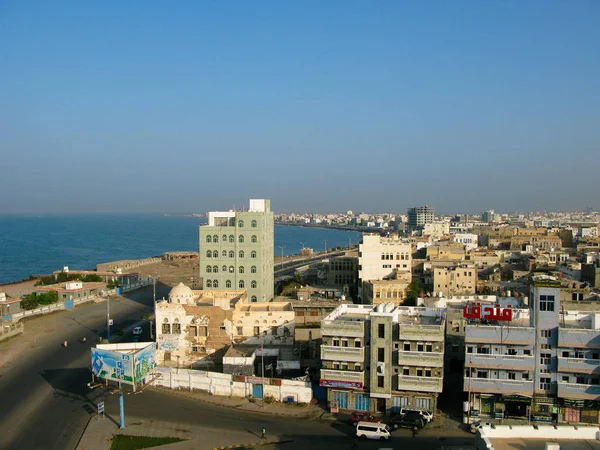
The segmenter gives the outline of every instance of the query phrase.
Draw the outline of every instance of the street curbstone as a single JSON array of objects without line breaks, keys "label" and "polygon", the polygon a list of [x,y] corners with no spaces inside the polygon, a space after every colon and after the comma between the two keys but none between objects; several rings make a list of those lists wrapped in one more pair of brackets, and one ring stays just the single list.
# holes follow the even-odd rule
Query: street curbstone
[{"label": "street curbstone", "polygon": [[239,444],[223,447],[216,447],[211,450],[223,450],[235,448],[252,448],[257,446],[261,446],[278,444],[289,443],[294,441],[289,439],[287,440],[280,440],[264,441],[245,444]]}]

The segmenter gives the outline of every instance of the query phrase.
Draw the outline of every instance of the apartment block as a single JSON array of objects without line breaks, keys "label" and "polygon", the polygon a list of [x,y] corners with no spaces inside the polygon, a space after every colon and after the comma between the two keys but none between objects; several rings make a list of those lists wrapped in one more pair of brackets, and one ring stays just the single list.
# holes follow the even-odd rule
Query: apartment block
[{"label": "apartment block", "polygon": [[461,263],[448,267],[432,267],[433,285],[434,292],[440,292],[445,296],[472,294],[476,292],[478,275],[477,269],[474,264]]},{"label": "apartment block", "polygon": [[320,385],[328,388],[328,400],[340,409],[389,413],[397,413],[402,406],[432,410],[437,407],[437,398],[443,387],[444,335],[445,320],[443,308],[397,307],[389,302],[376,305],[341,305],[323,320],[321,327],[322,338],[321,355],[322,363]]},{"label": "apartment block", "polygon": [[546,422],[554,421],[599,423],[600,381],[600,313],[570,312],[561,309],[560,292],[560,282],[549,277],[536,277],[532,280],[529,309],[515,309],[472,306],[463,310],[469,322],[465,330],[465,368],[464,389],[468,394],[469,407],[466,416],[467,422],[479,418],[519,417],[533,421]]},{"label": "apartment block", "polygon": [[433,223],[435,218],[434,208],[429,206],[421,206],[407,209],[408,221],[408,225],[411,230],[421,229],[425,224]]},{"label": "apartment block", "polygon": [[248,211],[208,212],[208,224],[199,227],[199,272],[205,289],[216,289],[229,290],[246,289],[250,302],[267,302],[272,300],[274,295],[274,226],[273,213],[270,209],[270,200],[262,199],[250,199]]}]

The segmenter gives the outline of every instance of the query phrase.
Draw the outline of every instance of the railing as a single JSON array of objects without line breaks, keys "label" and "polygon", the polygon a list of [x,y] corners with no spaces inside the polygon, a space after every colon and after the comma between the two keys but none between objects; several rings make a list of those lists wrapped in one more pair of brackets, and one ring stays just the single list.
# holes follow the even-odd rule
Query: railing
[{"label": "railing", "polygon": [[357,372],[355,371],[337,370],[321,369],[321,379],[330,380],[355,382],[364,383],[364,371]]},{"label": "railing", "polygon": [[533,394],[533,381],[529,380],[490,379],[488,378],[471,378],[465,377],[463,387],[466,392],[468,391],[486,393],[495,393],[508,395],[517,394],[531,397]]},{"label": "railing", "polygon": [[600,360],[593,359],[573,358],[558,357],[558,366],[557,370],[560,372],[564,372],[581,373],[590,374],[596,372],[600,372]]},{"label": "railing", "polygon": [[362,362],[364,359],[364,348],[331,346],[325,345],[321,345],[321,359],[324,360],[345,361],[356,362]]},{"label": "railing", "polygon": [[14,323],[4,322],[0,324],[0,341],[11,337],[21,333],[24,331],[24,327],[23,323]]},{"label": "railing", "polygon": [[443,341],[444,337],[444,327],[440,325],[427,325],[409,324],[401,323],[399,329],[399,339],[402,340],[406,339],[409,340],[413,340],[418,339],[434,341]]},{"label": "railing", "polygon": [[364,322],[344,321],[336,321],[332,323],[327,323],[323,322],[321,326],[321,332],[322,336],[329,336],[352,337],[364,337]]},{"label": "railing", "polygon": [[468,367],[497,368],[502,369],[515,370],[532,369],[534,365],[534,357],[525,355],[509,355],[489,354],[467,353],[465,364]]},{"label": "railing", "polygon": [[407,365],[416,366],[443,367],[443,353],[424,352],[406,351],[399,351],[398,356],[398,364],[401,365],[405,364]]},{"label": "railing", "polygon": [[440,377],[422,377],[414,376],[398,375],[398,389],[401,390],[420,391],[433,392],[442,392],[443,383],[443,379]]},{"label": "railing", "polygon": [[558,334],[558,347],[595,348],[600,348],[600,336],[597,330],[575,329],[570,329],[560,328]]},{"label": "railing", "polygon": [[562,397],[574,400],[596,400],[600,399],[600,385],[595,385],[581,384],[565,383],[559,382],[557,385],[557,393],[558,397]]}]

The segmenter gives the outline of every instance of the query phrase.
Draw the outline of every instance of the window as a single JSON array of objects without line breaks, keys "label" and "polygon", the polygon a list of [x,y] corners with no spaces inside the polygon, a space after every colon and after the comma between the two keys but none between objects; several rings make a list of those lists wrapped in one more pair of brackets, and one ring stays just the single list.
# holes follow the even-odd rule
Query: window
[{"label": "window", "polygon": [[531,349],[524,349],[523,352],[524,355],[531,355]]},{"label": "window", "polygon": [[256,289],[257,287],[257,282],[254,280],[252,280],[251,283],[251,287],[252,289]]},{"label": "window", "polygon": [[192,346],[192,352],[197,353],[198,351],[198,346]]},{"label": "window", "polygon": [[403,367],[402,371],[402,375],[407,376],[409,376],[410,372],[410,369],[407,367]]},{"label": "window", "polygon": [[212,271],[212,267],[209,265],[207,265],[206,268],[206,273],[211,273]]},{"label": "window", "polygon": [[549,353],[541,353],[540,356],[540,364],[549,365],[551,360],[551,354]]},{"label": "window", "polygon": [[385,362],[385,349],[383,348],[378,348],[377,351],[377,361],[380,362]]},{"label": "window", "polygon": [[244,237],[243,235],[239,235],[238,238],[238,242],[240,243],[244,243]]},{"label": "window", "polygon": [[511,380],[516,380],[516,373],[514,372],[508,372],[508,379]]},{"label": "window", "polygon": [[348,347],[348,340],[346,339],[342,339],[341,344],[342,342],[342,347]]},{"label": "window", "polygon": [[467,353],[473,353],[473,347],[471,346],[467,346]]},{"label": "window", "polygon": [[554,295],[540,295],[540,311],[554,311],[554,303],[555,299]]},{"label": "window", "polygon": [[213,237],[213,241],[214,243],[218,243],[219,237],[218,239],[218,235],[214,235]]},{"label": "window", "polygon": [[253,243],[257,243],[257,237],[256,235],[252,235],[251,238],[251,242]]},{"label": "window", "polygon": [[549,350],[551,349],[551,345],[549,344],[541,344],[541,349],[544,350]]},{"label": "window", "polygon": [[418,342],[420,343],[417,343],[417,351],[419,352],[423,352],[424,350],[424,344],[422,342]]},{"label": "window", "polygon": [[481,370],[477,369],[477,374],[476,372],[477,378],[488,378],[489,373],[488,372],[487,370]]},{"label": "window", "polygon": [[423,369],[417,368],[416,373],[417,376],[419,377],[423,377]]},{"label": "window", "polygon": [[222,240],[224,243],[227,242],[227,235],[225,234],[222,235]]},{"label": "window", "polygon": [[360,348],[361,347],[361,343],[360,340],[356,339],[354,343],[354,347],[356,348]]},{"label": "window", "polygon": [[522,375],[522,380],[529,380],[529,372],[523,372]]},{"label": "window", "polygon": [[340,340],[338,339],[333,339],[332,341],[332,345],[334,346],[338,346],[339,348],[340,344]]},{"label": "window", "polygon": [[562,357],[569,358],[570,356],[570,352],[568,351],[563,351],[562,353]]},{"label": "window", "polygon": [[206,241],[207,243],[211,243],[212,241],[212,237],[209,235],[206,236]]},{"label": "window", "polygon": [[222,251],[222,256],[223,258],[227,257],[227,251],[225,250]]},{"label": "window", "polygon": [[254,336],[259,336],[260,334],[260,327],[255,326],[254,328],[253,326],[253,332]]},{"label": "window", "polygon": [[171,332],[171,327],[169,323],[167,317],[166,319],[165,317],[164,322],[162,325],[162,333],[165,334],[170,334]]},{"label": "window", "polygon": [[234,243],[235,241],[234,235],[229,235],[229,243]]},{"label": "window", "polygon": [[257,253],[256,251],[252,251],[251,254],[251,258],[255,258],[257,257]]},{"label": "window", "polygon": [[378,384],[378,388],[383,388],[384,386],[384,378],[383,376],[379,376],[377,377],[378,381],[377,380]]},{"label": "window", "polygon": [[227,267],[228,266],[224,265],[222,267],[222,272],[227,273]]},{"label": "window", "polygon": [[231,280],[226,280],[225,285],[226,288],[231,288]]},{"label": "window", "polygon": [[188,334],[193,337],[196,337],[198,333],[197,332],[197,327],[195,326],[189,326],[188,329]]},{"label": "window", "polygon": [[229,267],[229,273],[234,273],[235,271],[235,269],[233,265],[232,265],[230,266]]},{"label": "window", "polygon": [[572,295],[572,301],[582,301],[583,299],[583,293],[577,293],[573,292]]},{"label": "window", "polygon": [[427,352],[432,352],[433,350],[432,344],[430,343],[426,343],[425,350]]},{"label": "window", "polygon": [[251,298],[251,302],[257,302],[257,298],[256,296],[252,296]]},{"label": "window", "polygon": [[212,257],[212,253],[210,250],[206,252],[206,256],[207,258],[211,258]]},{"label": "window", "polygon": [[206,286],[207,288],[211,288],[212,286],[212,282],[211,280],[207,280],[206,282]]},{"label": "window", "polygon": [[544,390],[548,390],[550,389],[550,385],[551,379],[548,377],[541,377],[540,380],[540,389]]},{"label": "window", "polygon": [[252,220],[251,222],[251,226],[252,228],[256,228],[257,226],[257,222],[256,220]]},{"label": "window", "polygon": [[551,338],[552,336],[552,330],[540,330],[540,336],[546,338]]},{"label": "window", "polygon": [[218,288],[219,286],[218,280],[213,280],[213,288]]},{"label": "window", "polygon": [[229,250],[229,258],[233,258],[235,257],[235,253],[232,249],[230,252]]},{"label": "window", "polygon": [[236,334],[239,335],[243,335],[243,327],[239,326],[237,327],[236,328]]},{"label": "window", "polygon": [[238,222],[238,226],[239,228],[243,228],[244,226],[244,222],[243,220],[239,220]]},{"label": "window", "polygon": [[410,343],[408,342],[404,342],[403,345],[403,350],[406,351],[410,351],[411,349]]},{"label": "window", "polygon": [[213,251],[213,256],[214,258],[218,258],[218,251],[216,250]]},{"label": "window", "polygon": [[592,359],[599,359],[599,353],[592,353]]},{"label": "window", "polygon": [[239,288],[242,289],[245,287],[245,284],[243,280],[240,280],[239,283]]},{"label": "window", "polygon": [[240,258],[244,258],[244,252],[242,249],[240,252],[239,250],[238,257]]},{"label": "window", "polygon": [[385,338],[385,324],[378,324],[378,338]]},{"label": "window", "polygon": [[238,268],[240,274],[243,274],[245,270],[244,267],[245,266],[239,266],[239,270]]},{"label": "window", "polygon": [[178,319],[175,319],[176,323],[173,324],[172,333],[175,334],[181,334],[181,325],[182,324],[178,323]]},{"label": "window", "polygon": [[507,353],[509,355],[517,355],[517,350],[514,348],[508,348]]},{"label": "window", "polygon": [[563,375],[561,379],[563,383],[564,382],[569,383],[569,376],[565,376]]},{"label": "window", "polygon": [[584,376],[580,374],[576,374],[576,384],[587,384]]},{"label": "window", "polygon": [[431,369],[425,369],[425,377],[431,377],[432,374]]},{"label": "window", "polygon": [[255,266],[251,266],[251,273],[257,273],[257,267]]}]

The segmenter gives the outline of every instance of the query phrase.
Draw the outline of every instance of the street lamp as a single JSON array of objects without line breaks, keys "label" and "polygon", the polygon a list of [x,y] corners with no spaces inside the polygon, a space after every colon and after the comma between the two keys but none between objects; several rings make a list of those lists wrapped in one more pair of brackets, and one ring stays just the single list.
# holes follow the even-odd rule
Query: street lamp
[{"label": "street lamp", "polygon": [[284,254],[283,250],[287,247],[285,246],[279,246],[279,247],[281,250],[281,269],[283,269],[284,265]]},{"label": "street lamp", "polygon": [[324,252],[327,253],[327,240],[324,240]]}]

